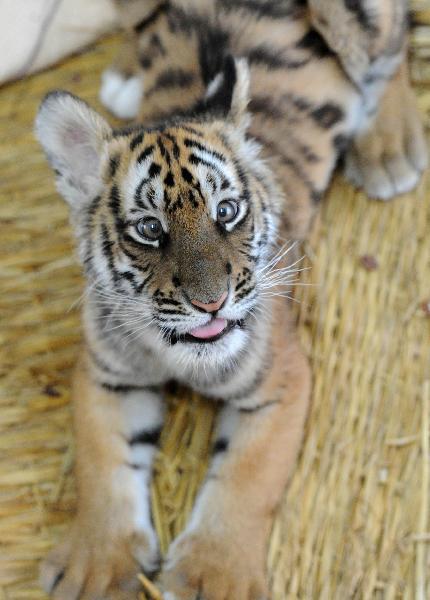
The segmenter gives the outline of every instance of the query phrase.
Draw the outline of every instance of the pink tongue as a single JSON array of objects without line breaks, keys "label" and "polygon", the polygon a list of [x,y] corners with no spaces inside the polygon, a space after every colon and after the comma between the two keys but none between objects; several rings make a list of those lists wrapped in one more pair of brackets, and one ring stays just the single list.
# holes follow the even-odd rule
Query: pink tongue
[{"label": "pink tongue", "polygon": [[188,332],[194,337],[202,339],[206,339],[214,337],[221,333],[225,329],[227,325],[226,319],[220,318],[215,318],[207,324],[203,326],[198,327]]}]

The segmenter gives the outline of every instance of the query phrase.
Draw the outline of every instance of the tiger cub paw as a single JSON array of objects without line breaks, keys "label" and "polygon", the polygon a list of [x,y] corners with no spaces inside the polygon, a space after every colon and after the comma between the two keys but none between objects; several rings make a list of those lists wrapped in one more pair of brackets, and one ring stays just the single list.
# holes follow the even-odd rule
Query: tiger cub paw
[{"label": "tiger cub paw", "polygon": [[127,78],[121,72],[111,69],[107,69],[102,74],[99,98],[102,104],[115,116],[121,119],[129,120],[137,117],[143,97],[144,91],[143,81],[142,77],[137,75]]},{"label": "tiger cub paw", "polygon": [[405,90],[401,96],[393,98],[383,104],[376,119],[365,132],[355,139],[345,158],[345,176],[353,185],[363,188],[369,197],[382,200],[388,200],[395,196],[409,192],[417,185],[423,172],[428,164],[428,154],[427,145],[422,123],[411,90]]},{"label": "tiger cub paw", "polygon": [[179,537],[171,547],[159,583],[160,587],[163,591],[163,600],[267,600],[269,596],[266,582],[264,552],[264,545],[255,544],[255,540],[247,545],[240,540],[239,544],[235,543],[230,539],[221,539],[210,536],[203,536],[197,532],[193,534],[185,534]]},{"label": "tiger cub paw", "polygon": [[152,535],[140,533],[132,536],[130,540],[118,539],[108,539],[104,534],[98,535],[93,530],[91,535],[75,526],[67,538],[55,548],[51,552],[42,564],[40,572],[40,582],[45,591],[56,600],[75,600],[123,598],[136,598],[139,587],[137,575],[142,568],[146,573],[153,573],[158,569],[159,559],[157,544]]}]

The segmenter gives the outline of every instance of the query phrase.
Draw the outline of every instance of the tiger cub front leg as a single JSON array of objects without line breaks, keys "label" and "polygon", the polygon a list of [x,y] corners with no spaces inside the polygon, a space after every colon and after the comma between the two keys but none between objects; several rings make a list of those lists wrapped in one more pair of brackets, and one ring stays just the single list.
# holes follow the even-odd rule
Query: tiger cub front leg
[{"label": "tiger cub front leg", "polygon": [[263,600],[269,597],[266,574],[266,550],[275,510],[279,502],[299,449],[308,402],[310,378],[307,363],[296,344],[287,338],[282,341],[288,348],[274,350],[277,354],[262,383],[255,392],[236,403],[243,408],[233,408],[234,402],[223,410],[214,446],[214,456],[208,476],[198,498],[187,528],[173,543],[169,550],[160,584],[166,600]]},{"label": "tiger cub front leg", "polygon": [[137,589],[136,576],[140,569],[150,573],[158,567],[158,543],[151,523],[149,492],[148,488],[155,443],[163,422],[163,405],[159,394],[150,390],[116,393],[107,390],[93,382],[85,364],[81,364],[76,373],[73,392],[76,445],[76,476],[78,496],[78,506],[76,519],[68,536],[46,559],[41,570],[41,580],[46,591],[58,600],[71,600],[107,597],[109,591]]}]

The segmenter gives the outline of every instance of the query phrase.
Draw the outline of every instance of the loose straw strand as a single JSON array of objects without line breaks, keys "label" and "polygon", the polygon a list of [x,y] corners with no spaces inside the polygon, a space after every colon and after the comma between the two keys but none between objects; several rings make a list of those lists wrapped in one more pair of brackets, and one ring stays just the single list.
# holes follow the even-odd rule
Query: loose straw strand
[{"label": "loose straw strand", "polygon": [[421,446],[422,460],[421,499],[421,504],[419,518],[419,528],[418,535],[421,537],[416,540],[416,600],[425,600],[429,597],[426,592],[427,588],[426,576],[427,566],[427,544],[426,533],[428,529],[429,497],[430,468],[429,447],[429,438],[430,432],[429,421],[430,399],[430,380],[424,382],[422,409]]}]

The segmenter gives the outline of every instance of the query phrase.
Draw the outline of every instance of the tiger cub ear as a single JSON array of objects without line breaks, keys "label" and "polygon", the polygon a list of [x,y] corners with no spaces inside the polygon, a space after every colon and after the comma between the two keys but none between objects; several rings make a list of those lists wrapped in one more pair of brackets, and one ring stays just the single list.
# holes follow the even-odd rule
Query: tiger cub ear
[{"label": "tiger cub ear", "polygon": [[72,206],[76,207],[98,195],[102,189],[101,160],[106,143],[111,137],[113,131],[105,120],[82,100],[65,91],[55,91],[48,94],[41,103],[35,122],[35,130],[36,136],[44,149],[50,164],[57,176],[57,186],[61,194]]},{"label": "tiger cub ear", "polygon": [[249,114],[247,111],[247,107],[249,100],[249,79],[250,81],[249,68],[246,59],[234,59],[231,55],[227,55],[224,61],[223,68],[214,78],[209,84],[206,91],[205,101],[207,109],[223,113],[227,119],[233,122],[235,126],[243,130],[247,128],[249,121]]}]

